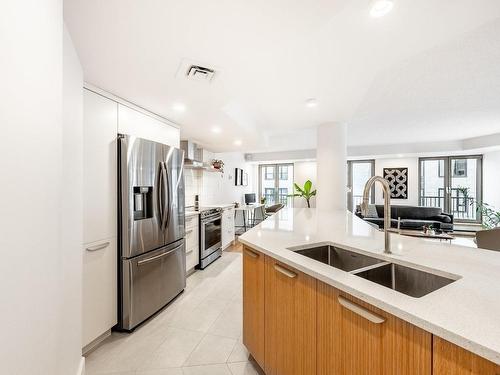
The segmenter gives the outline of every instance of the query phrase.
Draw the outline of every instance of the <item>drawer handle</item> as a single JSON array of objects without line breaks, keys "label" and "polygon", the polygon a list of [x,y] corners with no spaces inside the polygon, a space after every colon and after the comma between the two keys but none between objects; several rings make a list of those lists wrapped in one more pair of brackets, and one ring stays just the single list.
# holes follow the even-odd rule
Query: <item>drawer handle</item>
[{"label": "drawer handle", "polygon": [[186,254],[188,254],[192,253],[194,249],[193,249],[186,251]]},{"label": "drawer handle", "polygon": [[86,248],[87,251],[92,252],[100,250],[106,248],[110,245],[110,242],[104,242],[104,243],[97,245],[89,247]]},{"label": "drawer handle", "polygon": [[290,278],[294,278],[298,276],[297,275],[296,273],[289,270],[277,264],[274,264],[274,268],[279,272]]},{"label": "drawer handle", "polygon": [[141,266],[148,263],[155,261],[171,254],[178,250],[182,245],[180,245],[173,249],[164,253],[148,258],[144,260],[138,261],[138,266]]},{"label": "drawer handle", "polygon": [[188,230],[186,231],[186,235],[193,232],[193,229]]},{"label": "drawer handle", "polygon": [[378,324],[384,323],[386,319],[376,314],[375,314],[361,306],[350,301],[342,296],[338,296],[338,300],[341,305],[352,312],[368,320],[373,323]]},{"label": "drawer handle", "polygon": [[258,258],[259,256],[259,254],[247,249],[245,249],[245,254],[253,258]]}]

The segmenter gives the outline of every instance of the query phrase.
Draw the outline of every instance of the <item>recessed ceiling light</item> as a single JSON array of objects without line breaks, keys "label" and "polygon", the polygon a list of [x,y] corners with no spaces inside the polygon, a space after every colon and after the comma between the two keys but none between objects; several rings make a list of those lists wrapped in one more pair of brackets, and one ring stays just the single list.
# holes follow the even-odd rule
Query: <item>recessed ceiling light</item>
[{"label": "recessed ceiling light", "polygon": [[172,107],[175,111],[180,112],[184,112],[186,110],[186,106],[184,104],[180,103],[174,103]]},{"label": "recessed ceiling light", "polygon": [[393,8],[394,4],[394,0],[373,0],[371,5],[370,14],[371,17],[378,18],[383,16],[390,12]]},{"label": "recessed ceiling light", "polygon": [[242,145],[242,141],[240,140],[235,140],[234,143],[234,145],[239,146],[241,146]]},{"label": "recessed ceiling light", "polygon": [[221,132],[221,128],[217,127],[213,127],[211,130],[212,132],[217,134]]},{"label": "recessed ceiling light", "polygon": [[318,104],[316,99],[314,98],[309,98],[311,99],[307,99],[305,103],[306,107],[311,108],[316,107]]}]

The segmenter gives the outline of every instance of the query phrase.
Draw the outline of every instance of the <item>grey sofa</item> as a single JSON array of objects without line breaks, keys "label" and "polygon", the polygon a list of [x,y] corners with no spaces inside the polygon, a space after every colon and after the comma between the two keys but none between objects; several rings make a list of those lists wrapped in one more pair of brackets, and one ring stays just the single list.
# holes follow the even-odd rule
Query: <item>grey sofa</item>
[{"label": "grey sofa", "polygon": [[[391,227],[397,228],[398,217],[401,221],[401,229],[413,229],[418,230],[430,225],[445,232],[449,232],[453,231],[453,215],[451,214],[443,213],[441,208],[437,207],[406,206],[398,205],[393,205],[391,208]],[[363,216],[358,205],[356,215],[368,222],[376,224],[382,229],[384,226],[384,205],[375,205],[376,215],[372,215],[369,217],[363,217]]]}]

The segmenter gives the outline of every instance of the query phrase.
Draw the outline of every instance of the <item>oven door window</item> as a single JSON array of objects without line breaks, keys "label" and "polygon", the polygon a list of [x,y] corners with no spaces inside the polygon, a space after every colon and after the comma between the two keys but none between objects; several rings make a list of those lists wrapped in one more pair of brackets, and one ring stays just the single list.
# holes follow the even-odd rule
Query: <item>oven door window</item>
[{"label": "oven door window", "polygon": [[204,224],[205,228],[205,236],[204,249],[208,249],[220,243],[221,241],[221,233],[222,227],[221,222],[221,218],[212,221]]}]

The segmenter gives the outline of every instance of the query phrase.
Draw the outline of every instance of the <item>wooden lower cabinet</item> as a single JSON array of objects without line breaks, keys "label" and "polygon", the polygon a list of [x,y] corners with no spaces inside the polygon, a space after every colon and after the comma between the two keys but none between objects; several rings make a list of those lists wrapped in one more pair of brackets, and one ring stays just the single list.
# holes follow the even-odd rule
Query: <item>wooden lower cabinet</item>
[{"label": "wooden lower cabinet", "polygon": [[318,281],[317,305],[318,311],[317,331],[318,351],[318,375],[346,375],[350,374],[365,375],[424,375],[431,374],[432,360],[431,352],[432,338],[431,334],[385,312],[352,297],[328,285]]},{"label": "wooden lower cabinet", "polygon": [[265,273],[265,363],[264,368],[266,375],[307,375],[316,374],[316,279],[298,271],[271,258],[266,256]]},{"label": "wooden lower cabinet", "polygon": [[396,317],[355,298],[257,251],[244,246],[243,255],[243,343],[267,375],[463,375],[500,375],[500,366],[486,360]]},{"label": "wooden lower cabinet", "polygon": [[259,365],[264,369],[264,324],[265,320],[264,311],[264,285],[265,263],[265,256],[257,251],[244,247],[243,254],[243,343]]},{"label": "wooden lower cabinet", "polygon": [[500,366],[493,363],[470,352],[447,341],[438,337],[434,336],[433,341],[433,375],[500,375]]}]

